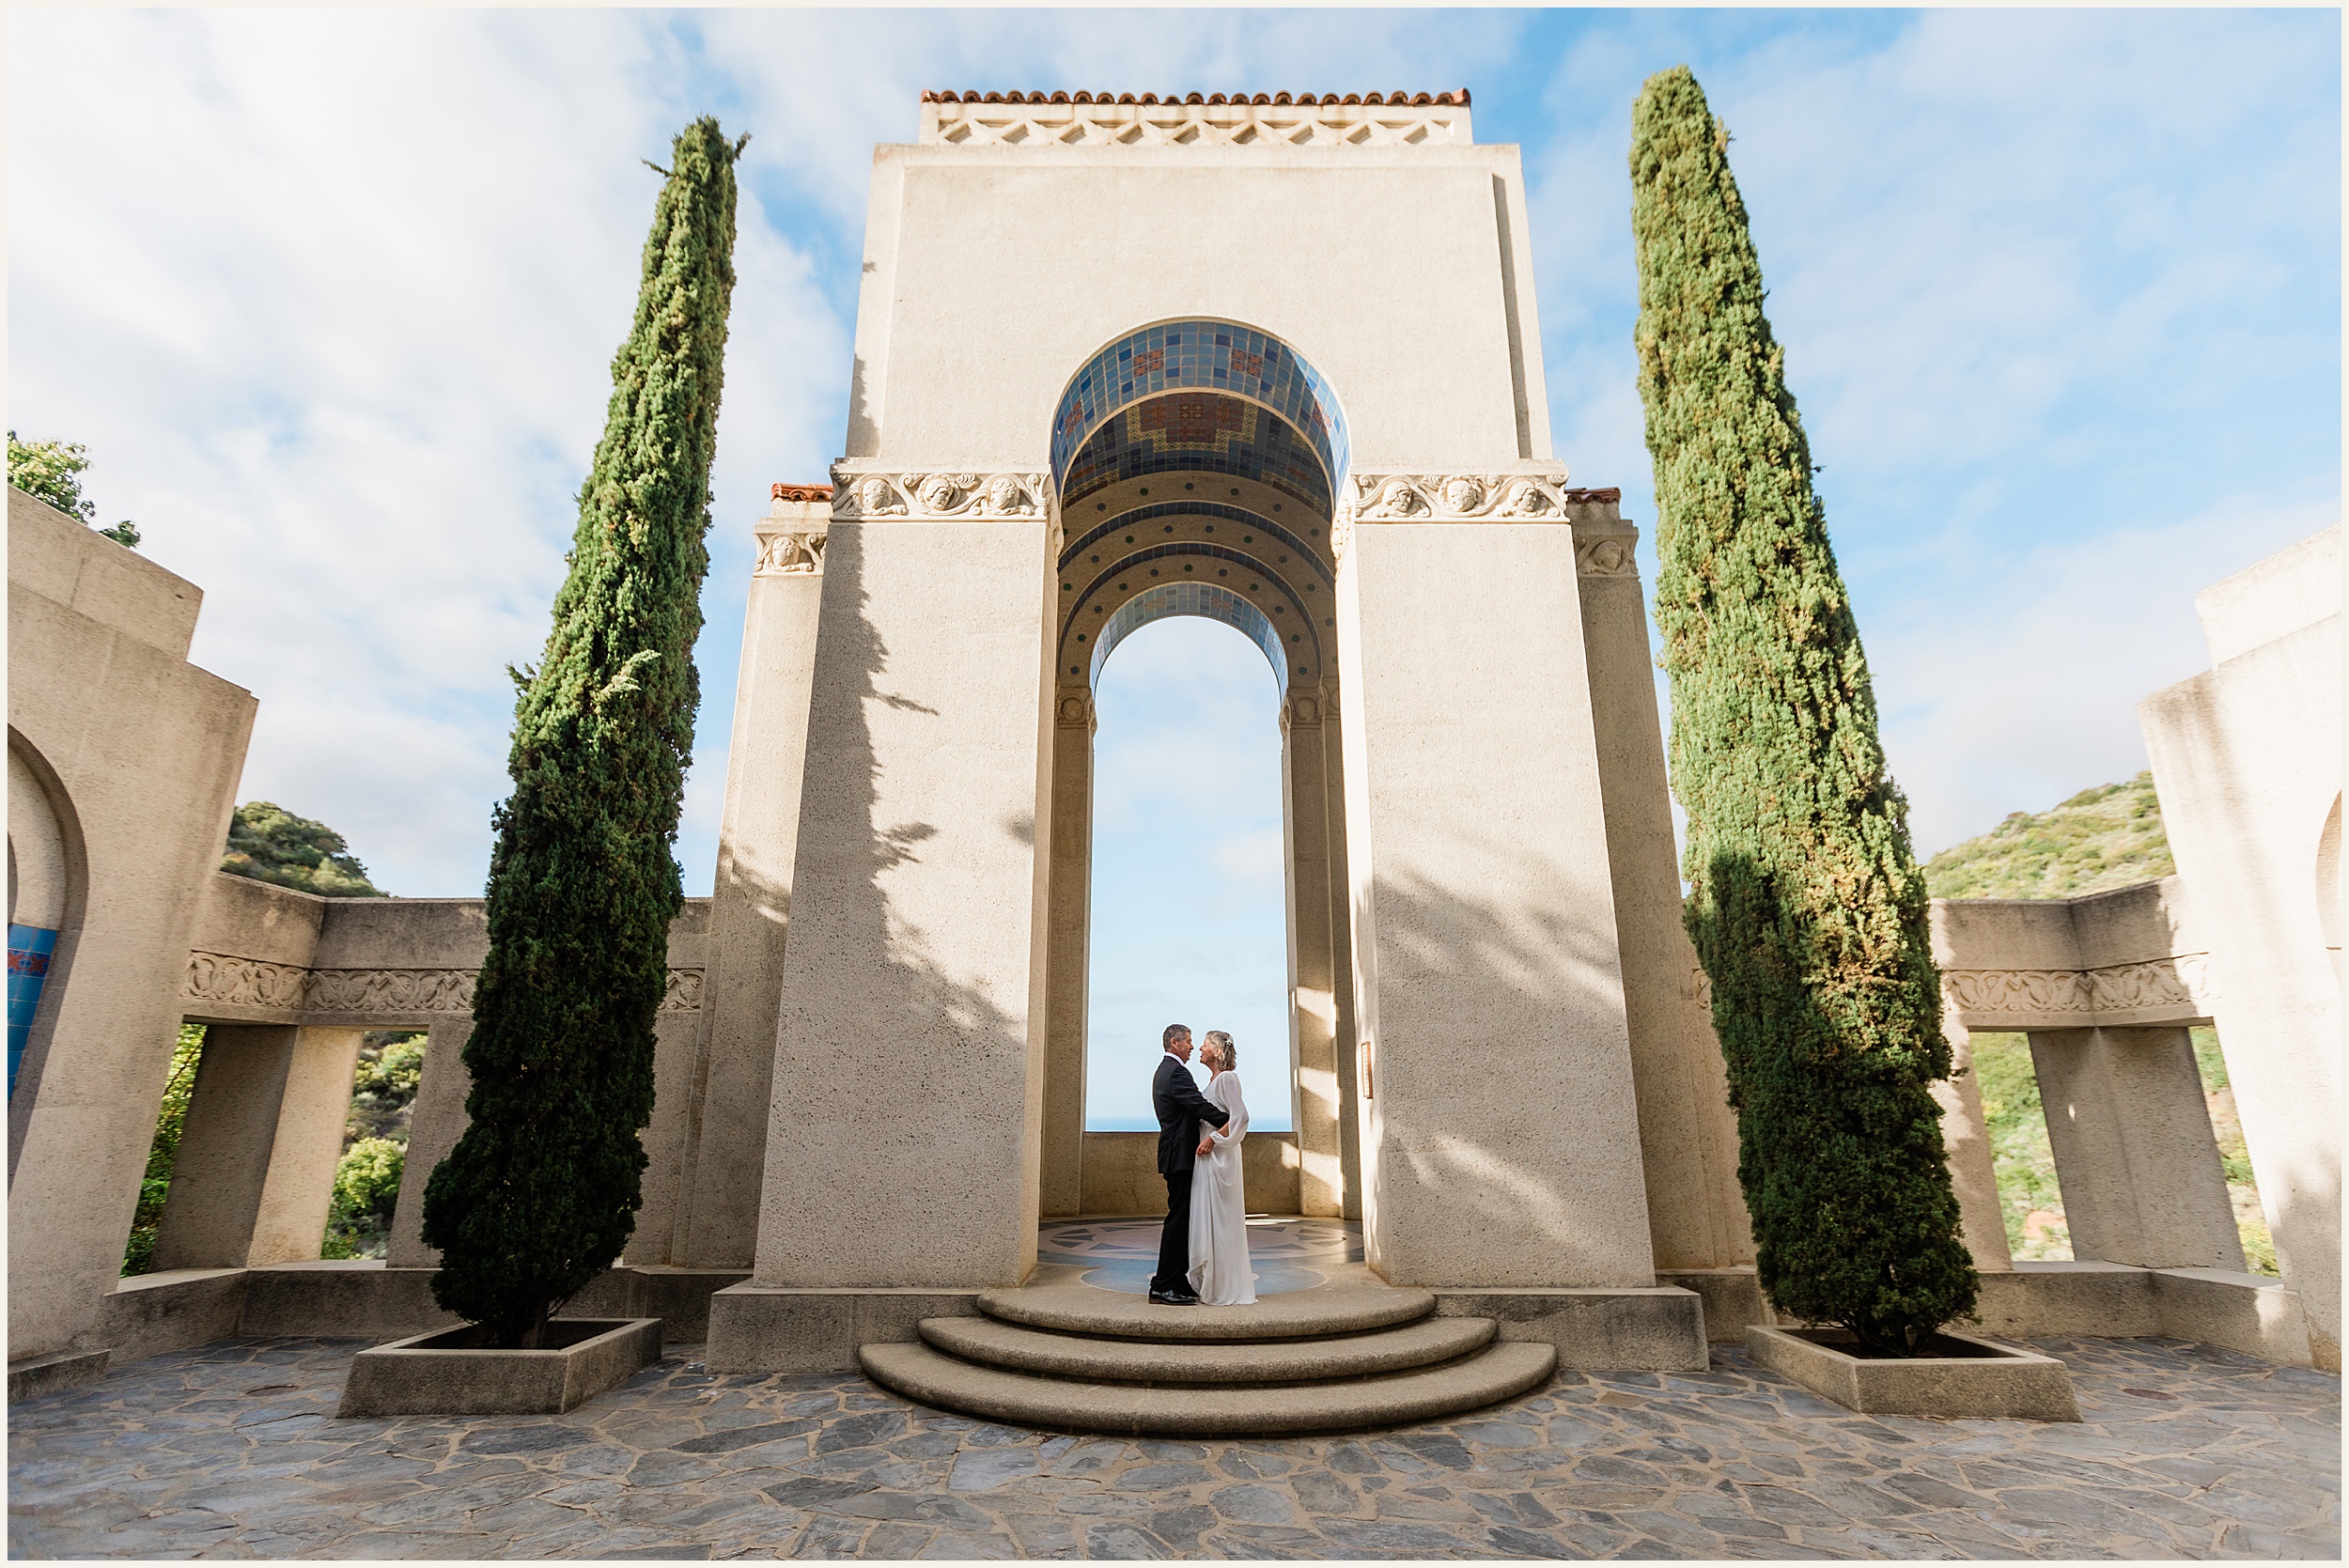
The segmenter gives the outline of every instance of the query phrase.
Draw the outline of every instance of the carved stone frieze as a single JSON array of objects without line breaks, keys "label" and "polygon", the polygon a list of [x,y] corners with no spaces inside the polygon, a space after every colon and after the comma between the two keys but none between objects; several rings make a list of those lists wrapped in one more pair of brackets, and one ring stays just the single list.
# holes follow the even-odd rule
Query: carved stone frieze
[{"label": "carved stone frieze", "polygon": [[302,968],[207,952],[191,952],[181,994],[184,999],[252,1007],[299,1011],[303,1005],[305,985],[311,971]]},{"label": "carved stone frieze", "polygon": [[323,970],[311,971],[304,990],[303,1012],[318,1014],[347,1014],[471,1012],[478,970]]},{"label": "carved stone frieze", "polygon": [[[1981,1027],[2030,1027],[2030,1019],[2046,1019],[2045,1027],[2090,1028],[2108,1021],[2119,1024],[2147,1021],[2145,1014],[2164,1014],[2179,1018],[2208,1016],[2218,1000],[2207,954],[2196,954],[2085,970],[2041,969],[1986,970],[1944,970],[1941,976],[1944,1005],[1962,1021]],[[1692,971],[1693,993],[1702,1006],[1711,1007],[1711,984],[1701,966]]]},{"label": "carved stone frieze", "polygon": [[2138,1015],[2154,1011],[2189,1017],[2207,1015],[2218,999],[2206,954],[2194,954],[2085,970],[2016,969],[2011,970],[1952,970],[1943,971],[1944,1001],[1962,1017],[2002,1018],[2037,1016],[2092,1028],[2105,1015]]},{"label": "carved stone frieze", "polygon": [[[268,1010],[324,1018],[471,1012],[479,970],[474,969],[377,969],[309,970],[228,955],[191,952],[181,995],[184,1001]],[[700,1008],[704,971],[698,969],[670,969],[661,1011],[692,1011]]]},{"label": "carved stone frieze", "polygon": [[1049,475],[1041,473],[849,472],[835,470],[832,514],[835,519],[977,520],[1046,518],[1050,512]]},{"label": "carved stone frieze", "polygon": [[823,551],[827,535],[821,531],[811,532],[764,534],[757,536],[758,553],[754,576],[821,575]]},{"label": "carved stone frieze", "polygon": [[1095,722],[1095,705],[1090,691],[1075,691],[1064,690],[1059,695],[1056,709],[1056,723],[1064,727],[1091,727]]},{"label": "carved stone frieze", "polygon": [[1351,492],[1346,505],[1355,522],[1559,520],[1569,499],[1564,470],[1548,474],[1357,474],[1350,476]]},{"label": "carved stone frieze", "polygon": [[1488,521],[1565,521],[1567,507],[1620,501],[1620,489],[1569,488],[1563,469],[1551,473],[1356,474],[1349,476],[1349,492],[1339,508],[1341,516],[1360,522]]},{"label": "carved stone frieze", "polygon": [[1636,576],[1636,535],[1625,534],[1586,538],[1578,537],[1576,541],[1577,568],[1579,575],[1603,577]]}]

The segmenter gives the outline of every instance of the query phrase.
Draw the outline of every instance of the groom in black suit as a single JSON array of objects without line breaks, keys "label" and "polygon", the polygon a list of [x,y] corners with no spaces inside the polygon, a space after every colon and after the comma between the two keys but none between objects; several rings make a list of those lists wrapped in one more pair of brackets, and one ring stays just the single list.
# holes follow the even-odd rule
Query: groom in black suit
[{"label": "groom in black suit", "polygon": [[1160,1128],[1157,1166],[1168,1185],[1169,1211],[1163,1225],[1158,1270],[1149,1282],[1149,1300],[1154,1304],[1196,1305],[1199,1298],[1188,1281],[1190,1190],[1202,1120],[1221,1128],[1229,1116],[1202,1094],[1187,1066],[1194,1047],[1188,1026],[1169,1025],[1161,1036],[1164,1049],[1152,1084],[1154,1108]]}]

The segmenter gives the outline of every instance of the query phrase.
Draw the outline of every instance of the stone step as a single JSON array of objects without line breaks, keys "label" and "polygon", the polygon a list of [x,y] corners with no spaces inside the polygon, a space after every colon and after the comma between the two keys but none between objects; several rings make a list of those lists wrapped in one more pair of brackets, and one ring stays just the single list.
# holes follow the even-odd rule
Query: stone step
[{"label": "stone step", "polygon": [[1119,1384],[1086,1384],[971,1364],[924,1344],[867,1344],[860,1354],[864,1372],[876,1382],[910,1400],[957,1413],[1050,1429],[1130,1436],[1267,1436],[1386,1426],[1461,1413],[1506,1399],[1544,1383],[1555,1366],[1555,1349],[1546,1343],[1495,1343],[1469,1358],[1385,1376],[1268,1388],[1151,1388]]},{"label": "stone step", "polygon": [[1193,1343],[1258,1342],[1357,1334],[1415,1321],[1434,1312],[1436,1299],[1429,1291],[1377,1285],[1335,1285],[1263,1296],[1254,1305],[1223,1308],[1154,1306],[1143,1296],[1127,1296],[1078,1283],[995,1289],[979,1294],[978,1308],[989,1317],[1035,1328],[1114,1338]]},{"label": "stone step", "polygon": [[1250,1385],[1383,1375],[1457,1358],[1483,1348],[1496,1333],[1493,1320],[1474,1317],[1433,1318],[1361,1334],[1303,1340],[1210,1343],[1110,1339],[1035,1329],[983,1317],[950,1317],[923,1320],[918,1330],[928,1344],[965,1360],[1041,1375],[1085,1380],[1162,1384]]}]

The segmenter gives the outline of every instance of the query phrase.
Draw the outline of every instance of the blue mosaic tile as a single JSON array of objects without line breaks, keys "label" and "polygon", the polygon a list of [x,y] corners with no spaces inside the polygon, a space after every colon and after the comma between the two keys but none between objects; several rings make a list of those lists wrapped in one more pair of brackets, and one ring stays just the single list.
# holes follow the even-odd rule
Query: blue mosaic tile
[{"label": "blue mosaic tile", "polygon": [[1210,473],[1252,480],[1278,489],[1309,511],[1327,517],[1331,510],[1333,491],[1320,458],[1286,422],[1253,404],[1200,392],[1176,392],[1131,403],[1097,427],[1059,475],[1063,508],[1072,508],[1109,485],[1160,474]]},{"label": "blue mosaic tile", "polygon": [[1071,380],[1055,413],[1051,451],[1052,467],[1066,502],[1070,464],[1096,430],[1131,404],[1182,387],[1234,392],[1267,407],[1300,434],[1321,463],[1324,489],[1333,490],[1347,463],[1347,441],[1343,413],[1326,379],[1288,346],[1267,333],[1228,322],[1193,319],[1160,323],[1136,332],[1098,351]]},{"label": "blue mosaic tile", "polygon": [[[1179,502],[1142,506],[1112,517],[1090,530],[1064,551],[1060,560],[1064,570],[1073,566],[1108,537],[1150,521],[1177,517],[1203,517],[1236,523],[1261,534],[1302,557],[1325,583],[1333,582],[1333,571],[1319,552],[1320,549],[1257,513],[1218,503]],[[1268,563],[1263,569],[1279,574],[1281,567]]]},{"label": "blue mosaic tile", "polygon": [[[1286,582],[1252,556],[1220,546],[1188,542],[1159,546],[1126,556],[1094,581],[1068,611],[1062,630],[1062,664],[1066,671],[1074,660],[1097,686],[1105,659],[1126,636],[1153,621],[1176,614],[1194,614],[1234,626],[1264,650],[1283,691],[1293,675],[1310,672],[1320,660],[1319,635],[1310,609]],[[1155,562],[1226,562],[1252,581],[1265,583],[1285,605],[1277,609],[1277,621],[1233,589],[1201,579],[1174,581],[1145,588],[1104,616],[1095,599],[1110,600]]]},{"label": "blue mosaic tile", "polygon": [[8,1090],[11,1097],[17,1082],[29,1031],[42,993],[58,933],[54,930],[12,924],[8,928],[7,1025]]}]

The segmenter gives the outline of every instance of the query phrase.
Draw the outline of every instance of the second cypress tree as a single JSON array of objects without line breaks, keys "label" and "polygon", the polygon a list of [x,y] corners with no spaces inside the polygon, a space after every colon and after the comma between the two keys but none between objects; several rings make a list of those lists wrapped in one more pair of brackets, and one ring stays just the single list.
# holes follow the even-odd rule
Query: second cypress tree
[{"label": "second cypress tree", "polygon": [[1655,463],[1659,565],[1655,605],[1672,691],[1671,779],[1687,815],[1688,925],[1706,972],[1740,1130],[1740,1176],[1753,1221],[1760,1283],[1779,1309],[1809,1321],[1844,1326],[1876,1351],[1912,1354],[1943,1324],[1971,1312],[1979,1284],[1960,1231],[1931,1083],[1952,1072],[1927,927],[1927,893],[1906,831],[1906,801],[1886,772],[1867,665],[1812,482],[1811,455],[1766,315],[1760,269],[1726,153],[1728,136],[1686,67],[1651,77],[1634,109],[1631,160],[1641,309],[1636,334],[1647,442]]},{"label": "second cypress tree", "polygon": [[573,550],[539,667],[521,673],[509,764],[515,790],[497,809],[488,891],[489,951],[474,991],[467,1129],[428,1183],[422,1239],[443,1252],[433,1292],[443,1308],[485,1327],[499,1345],[537,1347],[548,1315],[615,1261],[632,1229],[646,1159],[638,1138],[653,1109],[654,1024],[665,990],[667,934],[682,900],[674,846],[699,691],[691,652],[699,631],[712,461],[733,273],[737,152],[710,117],[678,134],[645,249],[633,327],[614,359],[607,424],[581,496]]}]

